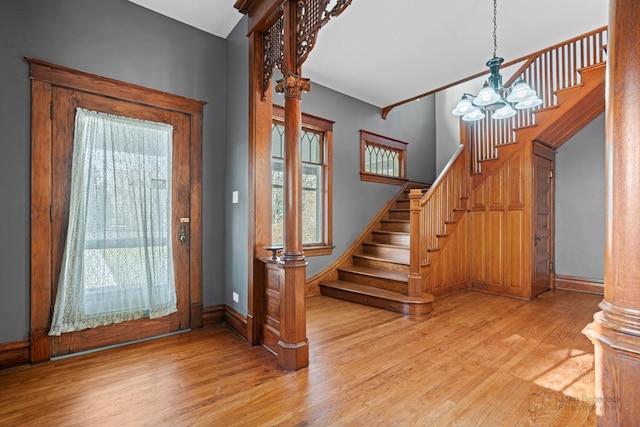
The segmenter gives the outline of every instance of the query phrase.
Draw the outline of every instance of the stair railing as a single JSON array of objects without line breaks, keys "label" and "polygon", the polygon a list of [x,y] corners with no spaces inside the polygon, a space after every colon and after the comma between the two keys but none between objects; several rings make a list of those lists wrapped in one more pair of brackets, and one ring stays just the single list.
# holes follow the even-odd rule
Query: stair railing
[{"label": "stair railing", "polygon": [[422,267],[428,265],[430,252],[439,248],[438,239],[447,233],[446,224],[455,221],[456,210],[466,209],[466,203],[469,180],[469,166],[464,145],[460,145],[456,152],[427,192],[423,195],[419,189],[413,189],[410,193],[410,255],[409,296],[420,296],[424,290],[422,274]]},{"label": "stair railing", "polygon": [[[518,77],[522,77],[538,94],[544,102],[539,108],[548,108],[557,104],[555,92],[581,83],[580,69],[606,62],[607,27],[605,26],[542,50],[520,59],[525,62],[504,85],[506,87],[511,85]],[[484,118],[473,125],[471,131],[471,151],[472,173],[481,173],[481,161],[497,158],[497,146],[516,142],[514,130],[535,124],[535,109],[531,110],[518,110],[517,114],[510,119],[494,120],[489,113]]]}]

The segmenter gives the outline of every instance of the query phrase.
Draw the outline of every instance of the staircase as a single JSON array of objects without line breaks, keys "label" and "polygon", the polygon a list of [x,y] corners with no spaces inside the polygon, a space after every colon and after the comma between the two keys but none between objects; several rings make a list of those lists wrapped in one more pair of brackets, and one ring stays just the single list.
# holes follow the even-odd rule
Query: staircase
[{"label": "staircase", "polygon": [[[544,105],[534,111],[521,110],[510,120],[493,120],[490,115],[470,127],[461,126],[461,146],[431,188],[404,189],[347,258],[329,277],[333,280],[320,281],[320,292],[325,295],[406,314],[425,314],[430,312],[435,298],[470,288],[522,298],[532,298],[526,282],[532,273],[525,267],[533,250],[529,238],[535,224],[531,213],[534,205],[531,175],[531,158],[536,144],[547,150],[557,149],[604,110],[607,28],[603,27],[531,55],[505,86],[521,76],[543,97]],[[483,289],[474,274],[494,267],[487,266],[494,261],[493,253],[502,254],[503,248],[516,267],[505,273],[484,275],[492,289]],[[525,283],[516,288],[502,274],[519,275],[519,268],[526,272],[518,279]],[[488,241],[486,236],[498,235],[497,241]],[[501,211],[507,214],[507,220],[498,219]],[[514,223],[510,223],[508,215],[513,215]]]},{"label": "staircase", "polygon": [[[338,280],[320,282],[321,294],[337,298],[406,314],[425,314],[431,311],[434,297],[421,291],[416,295],[410,295],[409,288],[410,244],[410,201],[409,197],[410,187],[401,192],[394,203],[374,226],[368,237],[351,256],[350,262],[338,268]],[[423,188],[419,190],[423,192],[428,188]]]}]

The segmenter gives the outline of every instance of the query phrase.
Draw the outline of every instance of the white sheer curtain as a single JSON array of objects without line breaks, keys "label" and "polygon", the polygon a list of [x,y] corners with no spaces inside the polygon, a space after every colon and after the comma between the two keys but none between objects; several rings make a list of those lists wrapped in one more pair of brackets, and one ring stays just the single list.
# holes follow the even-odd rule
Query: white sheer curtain
[{"label": "white sheer curtain", "polygon": [[68,232],[59,281],[50,336],[144,317],[157,318],[176,311],[176,299],[171,240],[171,204],[172,126],[79,109],[76,113]]}]

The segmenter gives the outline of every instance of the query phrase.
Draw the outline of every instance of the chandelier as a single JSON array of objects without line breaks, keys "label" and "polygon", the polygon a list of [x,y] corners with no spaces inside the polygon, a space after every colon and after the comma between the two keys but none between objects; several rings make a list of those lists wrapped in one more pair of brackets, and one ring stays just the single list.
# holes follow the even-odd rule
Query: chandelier
[{"label": "chandelier", "polygon": [[[461,116],[463,121],[471,122],[483,119],[486,111],[491,111],[493,119],[505,119],[516,115],[516,110],[533,108],[542,104],[542,101],[535,92],[520,76],[511,87],[503,87],[502,82],[502,77],[499,71],[504,59],[496,56],[497,48],[497,0],[494,0],[493,21],[493,40],[494,44],[493,57],[486,64],[490,70],[490,76],[476,96],[465,93],[452,112],[455,116]],[[475,98],[470,101],[469,97]]]}]

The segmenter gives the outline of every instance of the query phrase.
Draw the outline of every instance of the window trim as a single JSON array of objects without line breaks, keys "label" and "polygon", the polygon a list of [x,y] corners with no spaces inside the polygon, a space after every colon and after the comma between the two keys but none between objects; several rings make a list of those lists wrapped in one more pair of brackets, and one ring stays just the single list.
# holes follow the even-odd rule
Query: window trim
[{"label": "window trim", "polygon": [[[403,184],[408,181],[406,170],[406,154],[408,143],[360,129],[360,173],[361,181],[365,181],[392,184]],[[369,172],[365,170],[365,154],[367,146],[374,146],[397,152],[399,160],[399,176],[396,177]]]},{"label": "window trim", "polygon": [[[334,122],[329,120],[308,114],[302,112],[302,127],[314,131],[324,133],[323,144],[323,164],[322,201],[323,205],[322,214],[322,242],[315,244],[303,244],[303,248],[305,256],[310,257],[316,256],[331,255],[334,247],[332,243],[332,181],[333,126]],[[284,118],[285,112],[283,107],[273,104],[272,123],[276,122],[284,125]]]}]

